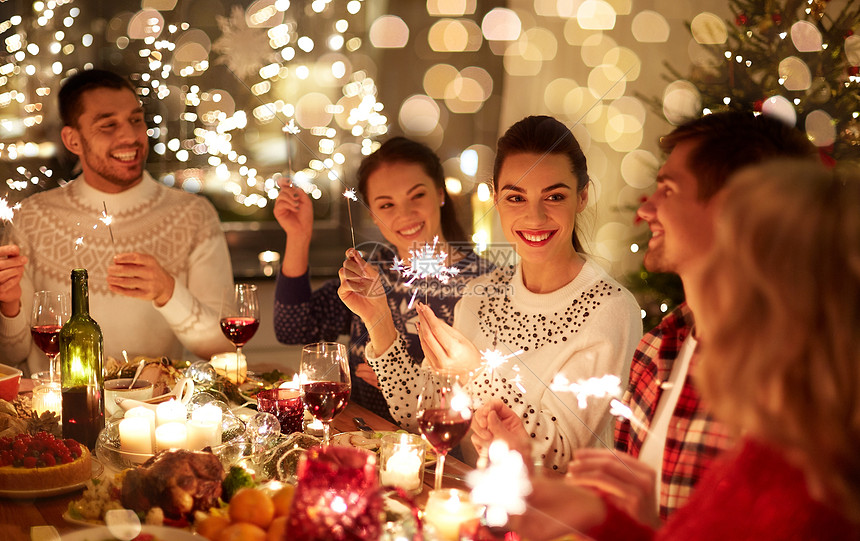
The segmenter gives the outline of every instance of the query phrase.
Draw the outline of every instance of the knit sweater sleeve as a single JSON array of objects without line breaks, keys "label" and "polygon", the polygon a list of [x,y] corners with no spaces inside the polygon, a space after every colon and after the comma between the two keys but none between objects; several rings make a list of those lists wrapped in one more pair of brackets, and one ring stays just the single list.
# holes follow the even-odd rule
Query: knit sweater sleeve
[{"label": "knit sweater sleeve", "polygon": [[429,378],[429,371],[425,368],[415,364],[408,351],[408,346],[399,333],[390,347],[382,353],[377,353],[369,343],[365,350],[367,362],[378,376],[380,388],[388,405],[390,414],[401,427],[414,432],[418,429],[417,420],[417,401],[424,384]]},{"label": "knit sweater sleeve", "polygon": [[[532,457],[555,470],[565,471],[575,449],[598,445],[612,448],[609,407],[610,397],[588,398],[585,407],[581,407],[573,393],[553,391],[549,388],[555,375],[563,375],[571,382],[587,378],[613,374],[620,377],[624,386],[631,356],[641,334],[641,327],[634,301],[621,296],[617,302],[608,304],[599,310],[595,310],[576,338],[579,345],[567,358],[558,360],[540,358],[540,362],[553,363],[552,376],[524,387],[517,382],[513,372],[506,370],[497,370],[491,375],[487,369],[475,380],[473,394],[479,401],[497,398],[522,414],[524,427],[532,439]],[[517,364],[512,360],[502,368]]]},{"label": "knit sweater sleeve", "polygon": [[327,281],[315,291],[311,292],[309,272],[297,277],[287,277],[278,272],[274,308],[274,326],[277,339],[284,344],[305,344],[320,341],[334,341],[340,335],[349,333],[353,315],[340,299],[337,293],[340,282],[336,279]]},{"label": "knit sweater sleeve", "polygon": [[221,332],[219,323],[222,295],[233,287],[233,272],[228,247],[214,208],[204,199],[199,204],[203,207],[200,212],[206,218],[199,226],[201,232],[198,243],[189,255],[187,281],[176,280],[172,297],[163,307],[152,306],[162,315],[184,347],[198,357],[207,359],[216,353],[230,350],[234,347]]}]

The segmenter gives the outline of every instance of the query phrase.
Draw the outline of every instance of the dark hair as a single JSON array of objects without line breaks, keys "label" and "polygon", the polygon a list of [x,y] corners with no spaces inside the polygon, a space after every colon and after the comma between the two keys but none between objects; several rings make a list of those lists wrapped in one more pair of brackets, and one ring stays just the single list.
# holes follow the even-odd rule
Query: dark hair
[{"label": "dark hair", "polygon": [[468,242],[467,236],[457,219],[453,203],[445,187],[445,175],[440,159],[431,148],[423,144],[401,136],[397,136],[387,140],[374,152],[363,159],[358,169],[358,189],[363,198],[367,200],[367,184],[370,176],[384,164],[398,163],[418,164],[432,180],[435,187],[443,191],[443,205],[440,209],[440,220],[442,232],[447,242]]},{"label": "dark hair", "polygon": [[78,72],[66,79],[59,91],[58,98],[60,114],[64,126],[77,127],[77,121],[82,112],[82,96],[88,91],[100,88],[106,88],[118,90],[126,89],[135,94],[135,89],[128,79],[110,71],[98,69],[91,69]]},{"label": "dark hair", "polygon": [[[569,129],[561,122],[551,116],[527,116],[513,125],[498,139],[493,171],[493,182],[494,190],[498,191],[498,180],[503,163],[511,155],[526,153],[567,155],[571,166],[571,171],[577,179],[577,194],[585,189],[589,181],[586,159],[579,144]],[[574,231],[571,239],[576,252],[583,252],[582,244],[578,237],[578,233]]]},{"label": "dark hair", "polygon": [[751,112],[729,111],[706,115],[682,124],[660,140],[660,149],[668,155],[680,142],[695,141],[697,145],[688,156],[688,168],[696,173],[699,200],[707,201],[722,189],[731,175],[746,166],[781,157],[796,158],[811,158],[818,155],[816,148],[802,132],[780,120],[767,115],[755,115]]}]

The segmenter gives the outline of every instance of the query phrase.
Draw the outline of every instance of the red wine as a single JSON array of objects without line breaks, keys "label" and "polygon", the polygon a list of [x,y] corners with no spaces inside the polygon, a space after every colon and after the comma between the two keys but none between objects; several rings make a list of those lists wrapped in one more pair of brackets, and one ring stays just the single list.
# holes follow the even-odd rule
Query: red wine
[{"label": "red wine", "polygon": [[469,429],[470,423],[470,418],[464,418],[456,412],[445,409],[429,409],[418,415],[418,421],[419,429],[434,449],[441,454],[446,453],[459,443]]},{"label": "red wine", "polygon": [[350,384],[341,382],[314,382],[301,384],[303,401],[309,412],[317,419],[324,422],[330,421],[346,407],[350,393]]},{"label": "red wine", "polygon": [[71,438],[93,450],[100,432],[104,425],[104,414],[101,390],[95,386],[83,386],[62,390],[62,433],[64,438]]},{"label": "red wine", "polygon": [[223,333],[235,346],[243,346],[252,338],[259,326],[259,319],[251,317],[229,317],[220,319],[220,325]]},{"label": "red wine", "polygon": [[59,333],[62,326],[56,325],[39,325],[31,327],[31,334],[37,347],[50,357],[55,356],[59,354]]}]

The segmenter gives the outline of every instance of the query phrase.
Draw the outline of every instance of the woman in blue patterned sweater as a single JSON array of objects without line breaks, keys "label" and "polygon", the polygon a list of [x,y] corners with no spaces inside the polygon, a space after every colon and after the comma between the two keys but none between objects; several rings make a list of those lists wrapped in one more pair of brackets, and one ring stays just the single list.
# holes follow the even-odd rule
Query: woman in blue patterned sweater
[{"label": "woman in blue patterned sweater", "polygon": [[[373,332],[398,334],[404,338],[414,358],[423,358],[415,324],[419,316],[410,301],[417,290],[422,302],[431,306],[437,315],[450,323],[453,319],[453,308],[469,280],[493,268],[472,251],[444,185],[444,172],[439,157],[427,146],[403,137],[393,137],[361,162],[358,173],[358,190],[375,223],[389,246],[376,243],[366,243],[360,246],[367,263],[375,266],[381,279],[376,295],[368,297],[368,303],[387,304],[387,316],[373,326]],[[368,338],[368,330],[359,317],[347,308],[339,297],[340,279],[330,280],[315,291],[311,291],[308,269],[308,254],[312,231],[313,216],[310,198],[298,187],[283,187],[275,205],[275,217],[287,234],[283,264],[277,279],[274,319],[276,336],[281,343],[296,344],[335,340],[339,335],[350,334],[349,356],[352,384],[351,400],[390,420],[391,416],[372,369],[364,361],[364,351]],[[410,251],[432,242],[438,237],[437,252],[448,253],[448,263],[459,271],[446,285],[427,279],[408,287],[397,272],[392,269],[394,257],[408,260]],[[357,264],[364,264],[364,260],[350,249],[346,256]]]}]

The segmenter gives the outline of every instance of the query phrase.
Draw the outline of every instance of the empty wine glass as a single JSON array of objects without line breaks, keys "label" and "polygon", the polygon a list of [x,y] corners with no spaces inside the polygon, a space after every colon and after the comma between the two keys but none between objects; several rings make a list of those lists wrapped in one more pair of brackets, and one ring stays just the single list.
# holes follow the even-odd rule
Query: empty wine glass
[{"label": "empty wine glass", "polygon": [[59,360],[59,343],[58,336],[63,325],[69,317],[69,302],[67,293],[52,291],[36,291],[34,295],[30,326],[32,338],[37,347],[45,353],[49,362],[49,375],[52,382],[58,382],[60,373]]},{"label": "empty wine glass", "polygon": [[242,357],[241,349],[254,335],[259,326],[260,309],[255,285],[241,283],[235,285],[232,290],[225,292],[222,302],[220,317],[220,326],[223,333],[236,347],[236,379],[237,385],[240,380],[239,368]]},{"label": "empty wine glass", "polygon": [[351,387],[347,348],[344,344],[325,342],[304,345],[301,356],[301,389],[303,402],[312,416],[323,423],[323,445],[328,445],[330,441],[330,422],[347,407]]},{"label": "empty wine glass", "polygon": [[431,372],[424,384],[417,405],[417,418],[419,430],[434,449],[438,456],[435,472],[435,490],[441,489],[445,458],[448,452],[460,442],[469,429],[472,415],[471,398],[465,388],[466,376],[459,372],[443,370],[436,372]]}]

